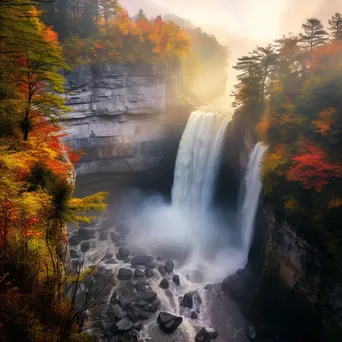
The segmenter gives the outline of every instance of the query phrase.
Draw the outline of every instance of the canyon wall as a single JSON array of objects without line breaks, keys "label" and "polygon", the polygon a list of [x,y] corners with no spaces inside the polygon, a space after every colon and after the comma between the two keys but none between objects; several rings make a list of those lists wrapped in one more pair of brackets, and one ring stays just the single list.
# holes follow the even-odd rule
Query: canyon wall
[{"label": "canyon wall", "polygon": [[146,170],[160,165],[169,154],[170,148],[174,149],[172,135],[175,131],[170,128],[174,127],[170,117],[180,111],[175,77],[166,77],[163,68],[157,66],[141,65],[130,66],[117,64],[103,64],[101,65],[87,65],[79,67],[65,74],[67,94],[66,103],[71,109],[62,123],[67,134],[66,141],[73,149],[82,150],[85,154],[76,167],[77,174],[86,174],[100,172],[126,172]]}]

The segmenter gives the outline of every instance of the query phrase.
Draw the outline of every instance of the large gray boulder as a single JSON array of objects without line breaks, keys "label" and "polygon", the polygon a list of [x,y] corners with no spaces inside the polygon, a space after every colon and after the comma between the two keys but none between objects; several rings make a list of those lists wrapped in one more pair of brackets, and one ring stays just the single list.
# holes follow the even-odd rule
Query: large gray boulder
[{"label": "large gray boulder", "polygon": [[157,321],[158,324],[160,329],[164,332],[168,334],[172,334],[182,323],[183,322],[183,318],[166,312],[160,312],[158,316]]}]

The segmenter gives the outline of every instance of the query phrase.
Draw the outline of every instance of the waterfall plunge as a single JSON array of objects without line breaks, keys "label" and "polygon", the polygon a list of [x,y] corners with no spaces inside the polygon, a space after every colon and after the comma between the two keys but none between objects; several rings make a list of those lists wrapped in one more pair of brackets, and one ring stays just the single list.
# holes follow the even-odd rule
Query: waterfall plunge
[{"label": "waterfall plunge", "polygon": [[172,191],[172,202],[175,207],[189,209],[196,209],[202,212],[208,208],[212,199],[216,179],[222,152],[223,142],[225,130],[229,121],[229,117],[223,117],[215,113],[197,111],[192,113],[182,137],[177,156],[174,177],[174,183]]}]

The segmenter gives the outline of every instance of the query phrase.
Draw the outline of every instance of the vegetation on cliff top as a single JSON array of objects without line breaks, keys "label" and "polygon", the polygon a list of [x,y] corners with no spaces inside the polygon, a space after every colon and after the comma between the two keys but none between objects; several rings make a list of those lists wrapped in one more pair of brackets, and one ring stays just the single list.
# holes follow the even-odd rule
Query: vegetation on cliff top
[{"label": "vegetation on cliff top", "polygon": [[75,222],[89,221],[82,213],[92,210],[104,210],[106,193],[99,193],[83,199],[72,198],[73,186],[73,164],[77,162],[78,155],[60,142],[63,135],[58,120],[67,109],[61,96],[63,92],[63,78],[56,72],[65,66],[61,48],[55,32],[41,21],[39,12],[33,4],[23,0],[11,0],[0,3],[0,341],[79,341],[87,339],[80,331],[80,317],[67,293],[76,278],[65,270],[65,262],[68,258],[66,245],[67,237],[65,224],[70,221]]}]

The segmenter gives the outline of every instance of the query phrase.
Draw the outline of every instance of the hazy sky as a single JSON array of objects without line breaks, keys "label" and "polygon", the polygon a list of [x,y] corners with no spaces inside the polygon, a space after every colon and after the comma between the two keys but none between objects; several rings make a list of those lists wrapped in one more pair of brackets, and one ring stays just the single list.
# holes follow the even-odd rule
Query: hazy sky
[{"label": "hazy sky", "polygon": [[198,25],[212,25],[219,26],[235,35],[243,36],[258,40],[271,41],[276,37],[284,33],[300,31],[301,24],[307,17],[316,16],[326,22],[329,17],[337,11],[342,11],[342,0],[154,0],[155,3],[163,6]]}]

